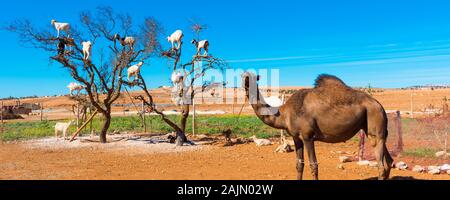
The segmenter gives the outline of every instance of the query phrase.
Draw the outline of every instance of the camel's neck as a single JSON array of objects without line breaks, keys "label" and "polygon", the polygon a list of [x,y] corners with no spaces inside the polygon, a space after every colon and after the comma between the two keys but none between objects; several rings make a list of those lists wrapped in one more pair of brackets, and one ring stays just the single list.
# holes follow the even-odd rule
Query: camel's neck
[{"label": "camel's neck", "polygon": [[264,98],[260,92],[258,87],[256,84],[256,88],[254,91],[250,91],[253,89],[250,89],[246,88],[246,96],[259,119],[260,119],[266,124],[274,128],[279,129],[285,129],[287,128],[285,120],[285,115],[282,111],[281,107],[272,107],[266,103]]}]

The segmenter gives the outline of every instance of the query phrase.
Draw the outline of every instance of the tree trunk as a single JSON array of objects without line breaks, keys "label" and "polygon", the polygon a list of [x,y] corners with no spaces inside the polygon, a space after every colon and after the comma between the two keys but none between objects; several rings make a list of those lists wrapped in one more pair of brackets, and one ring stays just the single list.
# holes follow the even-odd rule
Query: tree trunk
[{"label": "tree trunk", "polygon": [[177,141],[176,145],[179,146],[183,146],[184,144],[184,143],[188,142],[187,138],[185,133],[186,133],[187,120],[189,117],[189,105],[184,105],[183,109],[183,113],[181,121],[181,127],[180,127],[182,131],[181,132],[177,132]]},{"label": "tree trunk", "polygon": [[100,134],[100,143],[107,143],[107,137],[106,139],[107,133],[107,132],[109,129],[111,122],[111,114],[109,113],[104,115],[105,119],[105,121],[103,125],[103,127]]}]

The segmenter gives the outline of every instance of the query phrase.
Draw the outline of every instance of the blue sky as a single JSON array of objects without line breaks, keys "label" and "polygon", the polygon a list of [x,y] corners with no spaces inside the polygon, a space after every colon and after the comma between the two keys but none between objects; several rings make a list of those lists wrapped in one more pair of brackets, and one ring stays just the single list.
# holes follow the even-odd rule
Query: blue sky
[{"label": "blue sky", "polygon": [[[128,12],[138,21],[147,16],[152,16],[159,20],[168,34],[176,29],[182,29],[189,34],[190,17],[209,25],[209,29],[202,36],[211,41],[210,53],[229,61],[232,68],[280,68],[281,86],[300,86],[311,85],[318,74],[327,73],[336,75],[352,86],[368,86],[389,88],[425,84],[450,84],[450,1],[431,1],[375,0],[359,1],[355,0],[337,1],[312,0],[308,1],[295,0],[259,1],[213,1],[209,0],[195,1],[172,0],[173,5],[168,5],[167,1],[103,0],[52,1],[48,0],[34,1],[17,0],[2,2],[0,26],[15,19],[27,18],[36,24],[50,27],[49,22],[53,18],[69,22],[78,22],[78,14],[84,10],[91,10],[100,5],[108,5],[120,12]],[[67,72],[55,63],[51,64],[47,54],[37,50],[24,48],[18,42],[16,35],[0,30],[0,38],[4,38],[0,62],[0,97],[15,96],[67,94],[66,85],[72,80]],[[153,60],[142,72],[147,81],[153,87],[168,85],[169,70],[165,61]]]}]

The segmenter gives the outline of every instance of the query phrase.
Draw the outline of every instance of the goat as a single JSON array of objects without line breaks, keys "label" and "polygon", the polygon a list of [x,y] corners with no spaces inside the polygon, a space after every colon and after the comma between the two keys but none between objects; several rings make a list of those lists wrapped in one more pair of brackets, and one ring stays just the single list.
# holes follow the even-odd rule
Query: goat
[{"label": "goat", "polygon": [[129,68],[128,69],[128,82],[130,82],[130,79],[133,75],[135,78],[135,80],[139,78],[140,70],[143,64],[145,63],[141,62],[137,63],[139,64],[134,65]]},{"label": "goat", "polygon": [[73,96],[73,92],[76,91],[78,92],[78,95],[80,91],[84,89],[84,86],[81,85],[77,83],[71,82],[73,83],[71,83],[66,87],[69,88],[70,92],[70,95]]},{"label": "goat", "polygon": [[172,74],[171,81],[173,82],[174,86],[172,91],[174,95],[174,100],[176,103],[176,105],[181,105],[183,101],[184,92],[185,90],[184,77],[181,72],[175,72]]},{"label": "goat", "polygon": [[190,42],[195,45],[197,48],[197,52],[196,54],[197,56],[200,55],[201,49],[204,49],[205,51],[204,56],[207,56],[208,54],[209,45],[209,41],[207,40],[198,41],[194,39]]},{"label": "goat", "polygon": [[92,47],[92,45],[91,41],[86,41],[88,42],[82,42],[81,45],[82,43],[83,57],[84,60],[88,60],[89,59]]},{"label": "goat", "polygon": [[54,26],[57,31],[57,36],[59,39],[60,35],[60,31],[65,31],[67,34],[68,39],[70,36],[70,31],[71,27],[69,23],[60,23],[55,20],[51,20],[51,24]]},{"label": "goat", "polygon": [[67,133],[68,130],[71,125],[74,125],[75,121],[76,120],[73,120],[67,123],[57,123],[55,126],[55,136],[58,141],[58,132],[62,132],[63,134],[64,140],[66,139]]},{"label": "goat", "polygon": [[129,46],[131,51],[134,51],[134,46],[136,42],[136,39],[133,37],[126,37],[122,38],[119,34],[115,34],[114,39],[114,41],[117,40],[121,43],[122,46]]},{"label": "goat", "polygon": [[57,45],[58,56],[59,54],[60,56],[65,54],[65,47],[67,46],[69,47],[69,51],[72,51],[72,47],[75,46],[75,42],[74,39],[70,38],[59,38],[58,41],[59,41]]},{"label": "goat", "polygon": [[258,139],[255,135],[250,138],[255,142],[257,146],[267,146],[272,145],[272,142],[270,140],[266,139]]},{"label": "goat", "polygon": [[[176,50],[180,49],[182,43],[183,33],[181,30],[176,30],[172,35],[167,38],[168,42],[171,42],[172,46],[172,49],[177,49]],[[177,43],[177,47],[175,48],[175,44],[174,46],[175,41]]]}]

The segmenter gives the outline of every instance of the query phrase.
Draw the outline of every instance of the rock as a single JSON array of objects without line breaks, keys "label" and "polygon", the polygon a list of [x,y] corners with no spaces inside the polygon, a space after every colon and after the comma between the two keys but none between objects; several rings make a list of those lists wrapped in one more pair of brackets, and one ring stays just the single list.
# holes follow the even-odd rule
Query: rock
[{"label": "rock", "polygon": [[336,167],[341,170],[345,170],[344,165],[342,164],[340,164]]},{"label": "rock", "polygon": [[439,152],[438,152],[434,155],[438,158],[443,157],[447,155],[447,152],[445,151],[441,151]]},{"label": "rock", "polygon": [[373,161],[369,163],[369,166],[372,167],[378,167],[378,163],[374,161]]},{"label": "rock", "polygon": [[413,167],[412,171],[414,172],[421,173],[425,171],[425,168],[419,165],[417,165]]},{"label": "rock", "polygon": [[428,173],[431,174],[435,175],[440,174],[440,167],[438,166],[428,166]]},{"label": "rock", "polygon": [[340,156],[339,159],[341,163],[345,163],[350,162],[352,161],[350,157],[346,156]]},{"label": "rock", "polygon": [[448,169],[447,174],[450,175],[450,170],[449,171]]},{"label": "rock", "polygon": [[441,170],[446,171],[450,170],[450,165],[446,164],[445,164],[441,166],[440,169]]},{"label": "rock", "polygon": [[436,175],[440,174],[440,170],[436,169],[432,169],[428,171],[429,174]]},{"label": "rock", "polygon": [[440,166],[428,166],[428,168],[426,169],[431,170],[440,170]]},{"label": "rock", "polygon": [[406,163],[404,162],[397,162],[399,163],[395,164],[395,168],[396,168],[400,170],[406,170],[408,167]]},{"label": "rock", "polygon": [[357,162],[357,165],[362,166],[369,166],[370,165],[370,161],[366,160],[361,161]]}]

